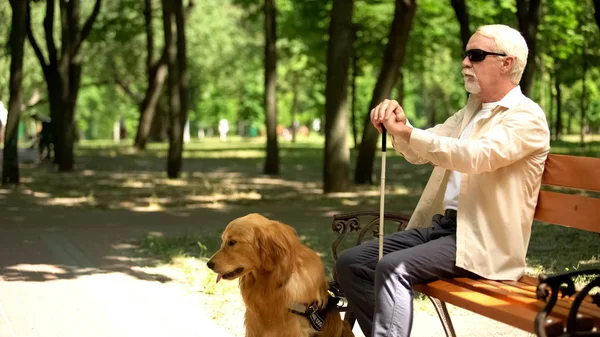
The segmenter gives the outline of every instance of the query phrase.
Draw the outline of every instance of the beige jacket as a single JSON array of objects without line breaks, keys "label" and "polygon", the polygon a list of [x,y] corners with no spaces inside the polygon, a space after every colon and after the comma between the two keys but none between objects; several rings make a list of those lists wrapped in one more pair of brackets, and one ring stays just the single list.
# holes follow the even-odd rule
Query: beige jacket
[{"label": "beige jacket", "polygon": [[530,237],[532,224],[546,158],[549,151],[549,129],[544,112],[537,104],[522,94],[519,85],[505,96],[493,110],[490,116],[475,123],[470,140],[457,139],[470,120],[481,107],[479,96],[471,95],[465,107],[449,118],[442,124],[426,130],[413,129],[409,144],[397,138],[393,140],[393,147],[412,164],[432,163],[435,167],[408,225],[409,228],[431,226],[432,215],[443,212],[442,204],[450,170],[462,172],[458,205],[457,224],[457,248],[456,265],[486,278],[500,280],[516,280],[523,274],[526,266],[526,255]]}]

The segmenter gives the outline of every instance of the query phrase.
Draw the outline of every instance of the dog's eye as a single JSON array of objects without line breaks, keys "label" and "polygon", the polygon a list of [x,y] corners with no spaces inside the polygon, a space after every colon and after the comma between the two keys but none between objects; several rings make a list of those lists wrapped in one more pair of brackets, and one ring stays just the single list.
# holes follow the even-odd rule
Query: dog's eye
[{"label": "dog's eye", "polygon": [[236,244],[238,242],[235,240],[229,240],[228,243],[229,246],[232,246]]}]

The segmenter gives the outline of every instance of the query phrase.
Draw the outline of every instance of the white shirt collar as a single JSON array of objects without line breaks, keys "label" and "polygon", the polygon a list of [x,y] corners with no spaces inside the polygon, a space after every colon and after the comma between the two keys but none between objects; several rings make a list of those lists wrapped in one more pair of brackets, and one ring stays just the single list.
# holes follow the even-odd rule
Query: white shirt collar
[{"label": "white shirt collar", "polygon": [[521,100],[525,97],[522,93],[521,89],[519,85],[517,85],[517,86],[507,93],[498,103],[498,105],[505,107],[509,109],[517,105],[523,101]]}]

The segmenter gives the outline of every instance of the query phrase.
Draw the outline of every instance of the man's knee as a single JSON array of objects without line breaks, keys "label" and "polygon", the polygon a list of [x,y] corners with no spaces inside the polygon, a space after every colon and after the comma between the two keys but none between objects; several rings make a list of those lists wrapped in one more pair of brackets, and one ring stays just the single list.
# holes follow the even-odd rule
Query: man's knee
[{"label": "man's knee", "polygon": [[387,279],[393,275],[393,277],[401,279],[409,279],[411,271],[416,266],[412,266],[409,260],[404,258],[402,254],[388,254],[383,257],[377,264],[375,272],[376,278],[380,278]]},{"label": "man's knee", "polygon": [[349,250],[345,250],[347,251],[342,252],[340,256],[338,258],[335,265],[335,269],[338,276],[338,278],[343,278],[348,274],[350,265],[355,262],[355,255]]}]

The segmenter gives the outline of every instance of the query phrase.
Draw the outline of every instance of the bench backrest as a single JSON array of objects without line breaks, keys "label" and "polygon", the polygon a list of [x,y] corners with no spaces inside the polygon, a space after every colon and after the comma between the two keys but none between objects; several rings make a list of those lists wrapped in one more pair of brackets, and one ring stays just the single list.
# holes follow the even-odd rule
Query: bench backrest
[{"label": "bench backrest", "polygon": [[[600,233],[600,199],[580,194],[569,194],[542,190],[540,192],[534,219],[540,221]],[[600,158],[550,154],[546,160],[542,183],[544,185],[574,189],[586,191],[600,192]]]}]

